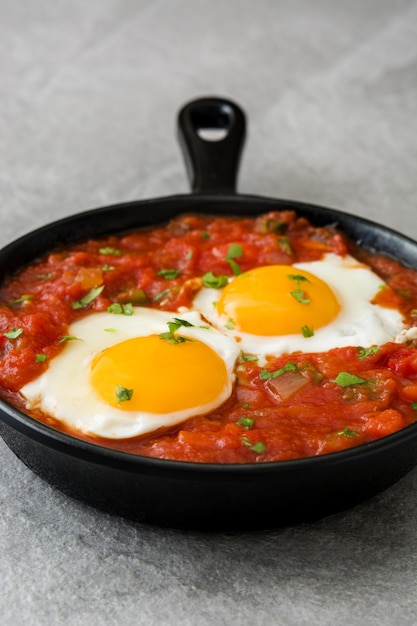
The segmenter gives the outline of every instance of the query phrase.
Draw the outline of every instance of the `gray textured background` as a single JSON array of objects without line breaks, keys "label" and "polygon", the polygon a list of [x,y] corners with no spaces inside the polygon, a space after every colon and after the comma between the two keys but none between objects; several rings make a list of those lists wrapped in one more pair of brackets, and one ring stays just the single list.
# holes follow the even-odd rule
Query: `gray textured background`
[{"label": "gray textured background", "polygon": [[[181,192],[188,190],[184,167],[175,136],[175,116],[183,102],[203,94],[225,95],[241,103],[249,116],[249,133],[238,186],[241,191],[310,201],[362,215],[416,237],[417,145],[417,2],[410,0],[229,0],[73,0],[0,0],[0,245],[53,219],[103,204]],[[314,523],[268,532],[231,535],[173,531],[135,524],[99,513],[61,495],[26,469],[1,442],[0,519],[0,623],[7,625],[150,625],[181,624],[185,626],[417,625],[417,473],[416,469],[386,492],[357,508]]]}]

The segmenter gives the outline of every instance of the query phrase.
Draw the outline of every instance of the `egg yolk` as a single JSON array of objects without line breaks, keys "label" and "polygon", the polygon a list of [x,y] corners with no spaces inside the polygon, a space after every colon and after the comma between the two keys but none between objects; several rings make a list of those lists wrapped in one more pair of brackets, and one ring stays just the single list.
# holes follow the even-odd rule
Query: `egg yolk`
[{"label": "egg yolk", "polygon": [[91,383],[102,400],[108,404],[123,410],[156,413],[168,413],[212,403],[223,391],[229,382],[225,364],[218,354],[209,346],[198,340],[186,340],[171,344],[157,335],[151,335],[127,340],[108,348],[94,358],[91,368]]},{"label": "egg yolk", "polygon": [[225,287],[217,304],[217,312],[236,330],[262,336],[296,334],[300,333],[302,328],[307,327],[313,331],[331,322],[337,315],[341,307],[330,287],[322,280],[310,273],[292,266],[280,265],[272,265],[257,268],[240,275]]}]

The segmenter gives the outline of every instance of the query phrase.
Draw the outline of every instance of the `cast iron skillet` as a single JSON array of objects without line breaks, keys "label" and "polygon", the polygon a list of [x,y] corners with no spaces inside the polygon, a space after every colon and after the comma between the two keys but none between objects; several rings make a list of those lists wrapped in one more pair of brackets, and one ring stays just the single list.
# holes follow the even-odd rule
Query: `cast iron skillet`
[{"label": "cast iron skillet", "polygon": [[[116,451],[78,440],[34,420],[0,399],[1,434],[10,448],[33,471],[63,492],[97,508],[139,521],[182,528],[217,529],[243,529],[270,528],[314,519],[352,506],[387,488],[410,470],[417,462],[417,423],[378,441],[348,450],[306,459],[260,464],[235,465],[203,464],[151,459]],[[178,121],[179,135],[189,171],[193,193],[114,205],[74,215],[42,227],[13,242],[0,252],[0,281],[54,247],[96,236],[102,236],[163,223],[181,213],[194,212],[209,214],[255,215],[272,210],[294,210],[317,225],[335,223],[354,240],[366,247],[390,255],[408,266],[417,267],[417,244],[405,236],[367,220],[330,209],[288,200],[236,194],[235,189],[239,161],[245,135],[245,115],[235,103],[217,98],[204,98],[189,103],[180,111]],[[202,138],[203,129],[221,130],[226,136],[213,142]]]}]

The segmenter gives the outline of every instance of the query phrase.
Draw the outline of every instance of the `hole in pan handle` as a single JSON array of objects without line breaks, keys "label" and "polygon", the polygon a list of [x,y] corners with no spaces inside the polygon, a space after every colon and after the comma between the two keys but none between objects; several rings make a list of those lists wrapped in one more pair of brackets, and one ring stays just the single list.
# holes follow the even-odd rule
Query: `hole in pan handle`
[{"label": "hole in pan handle", "polygon": [[240,159],[245,139],[246,129],[246,120],[245,115],[241,108],[231,101],[222,98],[212,97],[195,99],[185,105],[178,114],[178,136],[184,157],[192,192],[198,194],[235,193]]}]

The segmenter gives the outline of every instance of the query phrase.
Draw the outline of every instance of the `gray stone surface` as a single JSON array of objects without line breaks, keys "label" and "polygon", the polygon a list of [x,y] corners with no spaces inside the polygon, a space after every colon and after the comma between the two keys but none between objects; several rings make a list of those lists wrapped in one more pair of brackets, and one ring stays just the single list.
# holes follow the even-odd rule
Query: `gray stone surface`
[{"label": "gray stone surface", "polygon": [[[240,191],[305,200],[359,214],[416,237],[417,89],[416,79],[417,3],[411,0],[241,0],[71,0],[0,0],[0,245],[53,219],[103,204],[187,191],[188,187],[175,133],[175,116],[183,102],[203,94],[226,95],[241,103],[249,117],[249,135],[241,170]],[[416,469],[387,491],[352,510],[309,524],[261,533],[216,534],[175,531],[135,524],[98,512],[65,497],[30,473],[1,441],[0,520],[0,622],[6,626],[180,624],[184,626],[416,625],[417,621],[417,475]]]}]

